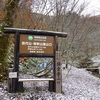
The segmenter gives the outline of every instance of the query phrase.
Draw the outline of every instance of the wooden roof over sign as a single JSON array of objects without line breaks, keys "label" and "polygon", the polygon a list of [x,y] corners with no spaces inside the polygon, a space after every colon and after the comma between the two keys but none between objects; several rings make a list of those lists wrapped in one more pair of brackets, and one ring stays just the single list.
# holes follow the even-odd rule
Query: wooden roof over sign
[{"label": "wooden roof over sign", "polygon": [[39,30],[28,29],[14,28],[4,28],[4,33],[11,34],[15,34],[17,32],[20,34],[27,34],[31,35],[29,34],[34,35],[40,35],[49,36],[53,36],[57,35],[59,37],[67,37],[67,33],[65,32],[59,32],[53,31]]}]

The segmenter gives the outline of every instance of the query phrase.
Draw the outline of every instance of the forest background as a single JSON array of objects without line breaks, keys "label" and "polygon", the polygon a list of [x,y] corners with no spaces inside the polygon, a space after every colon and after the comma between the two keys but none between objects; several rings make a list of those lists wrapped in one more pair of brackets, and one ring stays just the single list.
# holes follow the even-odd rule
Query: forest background
[{"label": "forest background", "polygon": [[[0,81],[6,80],[7,76],[7,69],[13,64],[14,56],[14,36],[5,34],[3,32],[4,27],[24,28],[29,29],[41,30],[58,31],[63,32],[67,32],[68,34],[67,38],[63,39],[59,38],[59,49],[62,53],[62,57],[67,61],[67,64],[77,64],[76,67],[87,68],[87,67],[92,68],[96,67],[92,65],[91,66],[92,62],[88,64],[88,60],[89,62],[93,56],[99,55],[100,51],[100,43],[99,45],[100,39],[99,40],[100,32],[100,17],[99,15],[95,16],[87,15],[82,15],[82,12],[87,8],[88,4],[83,2],[79,6],[79,0],[71,0],[73,1],[67,0],[41,0],[0,0]],[[37,60],[38,59],[35,59],[31,58],[32,62],[31,63],[31,67],[33,64],[36,68]],[[26,58],[20,58],[21,63],[25,62]],[[30,59],[27,59],[29,61]]]}]

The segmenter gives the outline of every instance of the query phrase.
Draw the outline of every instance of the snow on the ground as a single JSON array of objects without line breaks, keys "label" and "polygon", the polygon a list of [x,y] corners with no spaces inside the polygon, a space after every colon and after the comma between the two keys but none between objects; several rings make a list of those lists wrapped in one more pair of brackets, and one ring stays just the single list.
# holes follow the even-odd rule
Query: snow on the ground
[{"label": "snow on the ground", "polygon": [[96,55],[98,56],[94,56],[91,60],[94,62],[96,62],[100,63],[100,55]]},{"label": "snow on the ground", "polygon": [[[29,83],[25,83],[24,86],[29,87],[31,87],[26,92],[16,96],[16,94],[10,94],[6,92],[2,92],[3,90],[4,89],[0,88],[0,98],[3,98],[1,99],[0,100],[100,100],[100,79],[94,76],[93,76],[90,74],[84,69],[78,69],[74,67],[72,67],[71,70],[67,76],[68,77],[65,77],[68,71],[68,69],[63,70],[62,73],[62,79],[63,77],[62,84],[62,89],[63,93],[62,94],[58,94],[53,92],[49,92],[48,89],[49,88],[45,88],[45,86],[48,87],[49,86],[43,83],[44,82],[38,83],[37,81],[36,85],[34,82],[34,84],[30,83],[29,85]],[[42,87],[42,91],[35,92],[34,89],[35,88],[30,86],[34,85],[33,86],[37,85],[41,87]],[[39,88],[40,87],[36,88],[39,89]],[[19,98],[21,99],[18,99]]]},{"label": "snow on the ground", "polygon": [[[64,79],[62,83],[63,83],[63,90],[66,97],[66,100],[100,100],[100,79],[96,77],[95,77],[90,74],[84,69],[79,69],[72,67],[72,68],[69,74],[68,73],[68,77]],[[66,73],[66,69],[63,73],[63,74]]]},{"label": "snow on the ground", "polygon": [[95,63],[92,65],[96,66],[99,66],[100,68],[100,55],[98,55],[93,57],[92,58],[91,60]]}]

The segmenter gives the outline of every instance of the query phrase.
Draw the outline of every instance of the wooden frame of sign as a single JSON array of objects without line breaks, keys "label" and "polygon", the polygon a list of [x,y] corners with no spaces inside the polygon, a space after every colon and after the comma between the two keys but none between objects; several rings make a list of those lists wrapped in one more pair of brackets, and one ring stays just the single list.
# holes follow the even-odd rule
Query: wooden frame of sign
[{"label": "wooden frame of sign", "polygon": [[[15,28],[4,28],[4,33],[7,34],[15,34],[15,39],[14,56],[14,66],[13,71],[14,73],[9,72],[11,73],[9,74],[15,75],[15,73],[17,73],[17,77],[14,76],[12,86],[13,86],[12,88],[12,92],[14,93],[18,92],[18,90],[19,80],[21,81],[23,81],[19,79],[18,80],[18,75],[19,67],[18,69],[19,63],[19,57],[49,57],[54,58],[54,75],[53,79],[41,79],[45,81],[49,80],[49,91],[52,91],[57,93],[61,93],[62,91],[62,76],[61,67],[60,52],[58,50],[58,37],[67,37],[67,33],[63,32],[46,31],[42,30],[23,29]],[[37,82],[40,79],[36,79]],[[24,81],[29,81],[27,80],[23,80]],[[32,82],[32,79],[31,80]]]}]

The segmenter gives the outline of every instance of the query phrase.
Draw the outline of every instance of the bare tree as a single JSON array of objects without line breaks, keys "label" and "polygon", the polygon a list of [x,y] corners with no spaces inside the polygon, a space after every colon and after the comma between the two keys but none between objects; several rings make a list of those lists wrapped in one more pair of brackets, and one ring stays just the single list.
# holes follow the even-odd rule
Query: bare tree
[{"label": "bare tree", "polygon": [[[9,17],[10,23],[11,21],[10,25],[12,25],[12,22],[14,27],[27,28],[36,29],[49,30],[67,32],[68,34],[68,35],[67,39],[59,39],[59,50],[62,51],[62,55],[65,55],[66,53],[67,57],[66,59],[67,61],[71,60],[74,61],[78,55],[82,55],[80,54],[84,52],[84,46],[85,48],[90,47],[88,45],[85,47],[86,41],[85,41],[88,36],[89,38],[90,33],[94,31],[96,27],[91,23],[90,25],[90,20],[88,16],[87,18],[82,16],[82,13],[86,7],[88,3],[83,3],[79,5],[79,0],[71,0],[73,1],[67,0],[30,0],[21,0],[18,4],[18,0],[16,0],[17,4],[19,5],[17,8],[17,13],[12,13],[13,17]],[[15,8],[11,11],[13,12]],[[16,20],[11,20],[14,18]],[[10,4],[11,2],[7,3]],[[6,21],[5,19],[4,22]],[[7,23],[9,24],[8,21]]]},{"label": "bare tree", "polygon": [[61,50],[63,55],[65,55],[65,52],[67,56],[66,60],[68,61],[71,60],[73,61],[77,59],[77,56],[82,55],[81,53],[85,53],[84,48],[84,47],[87,48],[88,46],[87,47],[83,46],[87,43],[85,41],[90,34],[92,32],[95,30],[95,26],[91,24],[89,24],[89,15],[87,18],[82,16],[82,12],[83,12],[87,5],[87,2],[85,5],[84,1],[80,6],[79,4],[79,0],[72,0],[74,1],[66,0],[67,1],[61,0],[41,0],[33,0],[30,2],[23,0],[25,1],[21,3],[23,4],[19,7],[15,23],[16,26],[14,27],[28,28],[37,29],[41,29],[57,31],[67,32],[68,34],[68,35],[67,39],[59,39],[59,50]]}]

